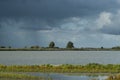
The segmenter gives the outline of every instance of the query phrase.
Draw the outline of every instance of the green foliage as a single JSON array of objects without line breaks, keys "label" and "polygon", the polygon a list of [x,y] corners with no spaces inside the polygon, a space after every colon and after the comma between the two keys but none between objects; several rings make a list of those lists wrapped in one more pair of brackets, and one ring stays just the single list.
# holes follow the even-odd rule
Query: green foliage
[{"label": "green foliage", "polygon": [[0,51],[69,51],[67,50],[74,51],[120,51],[120,46],[118,46],[110,48],[105,48],[101,46],[100,48],[85,47],[83,48],[84,47],[79,48],[75,48],[74,45],[74,43],[70,41],[66,44],[66,48],[60,48],[55,46],[55,42],[53,41],[51,41],[48,46],[49,47],[41,47],[37,45],[29,47],[25,46],[24,48],[14,48],[10,46],[6,47],[7,46],[0,46]]},{"label": "green foliage", "polygon": [[103,45],[101,48],[102,49],[104,49]]},{"label": "green foliage", "polygon": [[112,49],[115,49],[120,50],[120,46],[115,46],[117,47],[112,47]]},{"label": "green foliage", "polygon": [[40,47],[36,45],[37,46],[31,46],[31,48],[35,49],[40,48]]},{"label": "green foliage", "polygon": [[0,48],[7,48],[4,46],[0,46]]},{"label": "green foliage", "polygon": [[69,41],[67,44],[66,48],[74,48],[74,46],[73,42]]},{"label": "green foliage", "polygon": [[107,80],[120,80],[120,74],[115,74],[117,75],[112,75],[107,78]]},{"label": "green foliage", "polygon": [[18,80],[18,79],[21,80],[45,80],[41,77],[38,77],[25,74],[20,73],[16,73],[6,72],[0,72],[0,79],[5,80],[13,79]]},{"label": "green foliage", "polygon": [[55,43],[52,41],[51,43],[50,41],[49,48],[54,48],[55,47]]},{"label": "green foliage", "polygon": [[90,63],[86,65],[73,65],[69,64],[57,65],[46,64],[42,65],[21,65],[23,66],[19,65],[14,65],[8,66],[4,65],[0,65],[0,72],[7,72],[5,71],[10,72],[87,72],[96,73],[94,72],[99,73],[119,73],[120,71],[120,64],[115,64],[117,65],[113,64],[115,65],[111,64],[106,65],[95,63]]},{"label": "green foliage", "polygon": [[60,48],[55,46],[55,42],[53,41],[51,41],[48,46],[49,47],[41,47],[37,45],[36,45],[29,47],[26,46],[22,48],[14,48],[10,46],[6,46],[2,45],[4,46],[0,46],[0,51],[69,51],[67,50],[74,51],[120,51],[120,46],[116,46],[111,48],[106,48],[102,46],[100,48],[86,47],[82,48],[84,47],[79,48],[75,48],[74,45],[74,43],[70,41],[66,44],[66,48]]}]

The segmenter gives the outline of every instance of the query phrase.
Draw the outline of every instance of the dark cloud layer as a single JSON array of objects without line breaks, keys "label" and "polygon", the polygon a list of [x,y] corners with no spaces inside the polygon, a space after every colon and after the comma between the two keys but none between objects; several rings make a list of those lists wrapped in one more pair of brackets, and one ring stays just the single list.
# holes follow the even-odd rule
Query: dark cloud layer
[{"label": "dark cloud layer", "polygon": [[[0,0],[0,19],[8,18],[17,19],[15,20],[23,18],[21,19],[25,20],[24,19],[28,22],[28,20],[32,20],[28,23],[30,23],[30,25],[35,25],[38,23],[34,23],[34,22],[38,20],[35,19],[37,19],[41,22],[47,23],[43,25],[43,24],[35,28],[32,29],[40,29],[44,29],[40,27],[40,26],[45,27],[47,25],[54,27],[56,27],[61,20],[71,17],[84,17],[95,16],[99,14],[100,12],[105,11],[113,12],[117,10],[120,7],[116,0],[97,0],[99,1],[93,0],[11,0],[13,1],[7,0]],[[23,28],[26,29],[27,29],[27,27]],[[29,28],[31,29],[33,28],[32,27]],[[33,21],[33,22],[32,24],[31,21]]]},{"label": "dark cloud layer", "polygon": [[3,17],[22,18],[21,17],[25,18],[23,17],[31,17],[35,18],[33,17],[40,18],[49,20],[52,19],[61,19],[69,17],[73,17],[80,16],[80,17],[84,16],[95,15],[100,12],[103,11],[112,11],[118,8],[119,8],[119,4],[114,0],[97,0],[99,1],[93,0],[11,0],[13,1],[7,0],[0,0],[0,16]]}]

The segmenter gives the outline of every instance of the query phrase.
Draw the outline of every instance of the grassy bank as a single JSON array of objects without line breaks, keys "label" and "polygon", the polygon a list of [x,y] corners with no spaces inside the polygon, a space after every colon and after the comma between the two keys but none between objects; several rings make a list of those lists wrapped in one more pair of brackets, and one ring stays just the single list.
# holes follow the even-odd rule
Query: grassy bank
[{"label": "grassy bank", "polygon": [[6,72],[0,72],[0,80],[44,80],[44,78],[43,78],[32,76],[25,74],[16,73]]},{"label": "grassy bank", "polygon": [[0,51],[120,51],[120,48],[0,48]]},{"label": "grassy bank", "polygon": [[120,51],[120,49],[113,49],[109,48],[111,49],[105,48],[107,49],[95,48],[75,48],[71,49],[61,48],[44,48],[32,49],[26,48],[28,49],[24,48],[26,49],[22,48],[10,48],[12,49],[7,48],[3,48],[1,49],[0,47],[0,51]]},{"label": "grassy bank", "polygon": [[108,64],[106,65],[94,63],[89,63],[91,64],[81,65],[73,65],[69,64],[55,65],[45,64],[47,65],[9,65],[11,66],[4,65],[0,65],[0,72],[50,72],[65,73],[120,73],[120,64]]},{"label": "grassy bank", "polygon": [[115,74],[117,75],[113,75],[109,76],[107,80],[120,80],[120,74]]}]

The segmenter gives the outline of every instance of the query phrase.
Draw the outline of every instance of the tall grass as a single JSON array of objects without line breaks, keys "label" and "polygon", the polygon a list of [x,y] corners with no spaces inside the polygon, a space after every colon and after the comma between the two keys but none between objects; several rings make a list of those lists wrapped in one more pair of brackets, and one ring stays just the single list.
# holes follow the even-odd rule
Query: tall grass
[{"label": "tall grass", "polygon": [[10,72],[12,73],[8,72],[10,73],[4,72],[0,72],[0,80],[45,80],[41,77],[32,76],[25,74],[18,73],[14,73]]},{"label": "tall grass", "polygon": [[82,65],[73,65],[69,64],[55,65],[48,64],[42,65],[8,65],[10,66],[6,65],[2,65],[1,63],[0,68],[0,72],[50,72],[65,73],[69,73],[67,72],[71,73],[75,73],[74,72],[78,73],[79,72],[84,73],[82,72],[87,73],[120,73],[120,64],[105,64],[107,65],[103,64],[93,63],[88,63],[90,64]]},{"label": "tall grass", "polygon": [[115,74],[117,75],[113,75],[109,76],[107,80],[120,80],[120,74]]}]

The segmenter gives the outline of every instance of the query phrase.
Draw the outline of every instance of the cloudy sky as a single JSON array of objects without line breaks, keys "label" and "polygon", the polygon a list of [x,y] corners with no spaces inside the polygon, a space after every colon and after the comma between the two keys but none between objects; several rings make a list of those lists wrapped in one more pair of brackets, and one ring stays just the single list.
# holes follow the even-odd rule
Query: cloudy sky
[{"label": "cloudy sky", "polygon": [[75,47],[100,47],[102,46],[107,47],[120,46],[120,0],[0,0],[0,46],[25,47],[24,46],[38,45],[44,47],[48,46],[49,42],[54,41],[56,44],[56,46],[63,47],[65,47],[68,41],[72,41],[73,42]]}]

